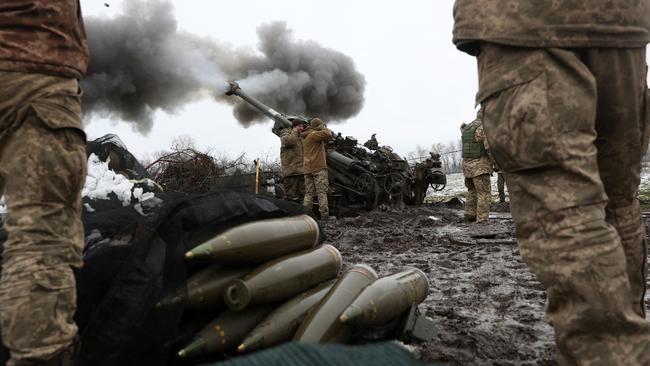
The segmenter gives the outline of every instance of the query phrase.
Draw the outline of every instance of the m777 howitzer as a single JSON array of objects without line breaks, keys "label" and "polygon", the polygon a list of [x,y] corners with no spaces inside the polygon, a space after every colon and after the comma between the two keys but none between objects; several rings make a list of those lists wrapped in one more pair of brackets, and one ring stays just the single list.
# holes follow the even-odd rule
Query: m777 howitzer
[{"label": "m777 howitzer", "polygon": [[[402,158],[387,146],[380,146],[374,137],[363,146],[359,145],[356,139],[350,136],[344,137],[339,133],[328,142],[326,158],[330,183],[330,195],[329,200],[332,214],[338,215],[357,209],[370,210],[382,204],[393,206],[405,204],[420,205],[425,197],[414,192],[426,192],[428,185],[425,181],[416,179],[418,173],[412,170],[406,160]],[[292,117],[278,112],[244,92],[237,83],[231,82],[227,95],[237,95],[258,111],[274,121],[273,133],[279,136],[282,129],[291,128],[291,121]],[[419,188],[418,185],[427,185]]]},{"label": "m777 howitzer", "polygon": [[251,105],[257,110],[271,119],[275,121],[272,131],[275,134],[280,138],[280,131],[284,129],[291,128],[292,124],[286,115],[280,113],[260,102],[243,91],[236,82],[230,82],[230,87],[226,94],[227,95],[236,95]]}]

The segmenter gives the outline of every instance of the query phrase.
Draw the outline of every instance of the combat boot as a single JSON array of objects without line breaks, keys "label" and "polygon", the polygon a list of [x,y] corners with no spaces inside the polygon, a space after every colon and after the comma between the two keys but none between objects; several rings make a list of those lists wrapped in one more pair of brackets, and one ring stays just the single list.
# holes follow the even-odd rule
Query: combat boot
[{"label": "combat boot", "polygon": [[475,222],[476,220],[476,215],[469,215],[465,214],[463,218],[463,222],[468,223]]}]

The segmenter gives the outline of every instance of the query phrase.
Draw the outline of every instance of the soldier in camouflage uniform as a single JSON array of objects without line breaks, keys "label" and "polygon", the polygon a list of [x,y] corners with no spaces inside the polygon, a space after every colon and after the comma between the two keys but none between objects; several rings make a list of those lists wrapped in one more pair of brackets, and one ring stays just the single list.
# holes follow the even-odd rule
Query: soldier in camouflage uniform
[{"label": "soldier in camouflage uniform", "polygon": [[461,124],[462,146],[463,172],[465,179],[465,184],[468,189],[465,206],[465,221],[481,223],[488,221],[491,198],[491,187],[490,176],[492,173],[492,163],[489,157],[484,143],[485,139],[481,120],[478,116],[475,120],[469,124]]},{"label": "soldier in camouflage uniform", "polygon": [[532,1],[498,0],[456,0],[454,11],[454,42],[460,50],[478,56],[479,84],[477,102],[482,104],[484,128],[495,160],[504,173],[510,194],[510,203],[522,257],[548,291],[547,319],[555,328],[558,362],[563,365],[650,365],[650,324],[645,321],[646,245],[644,228],[636,195],[640,180],[641,162],[650,134],[645,48],[650,38],[650,0]]},{"label": "soldier in camouflage uniform", "polygon": [[285,189],[286,198],[293,201],[302,202],[304,195],[303,157],[303,150],[302,141],[299,134],[303,132],[305,126],[305,122],[295,118],[292,122],[292,128],[284,129],[281,133],[281,159],[283,178],[282,182]]},{"label": "soldier in camouflage uniform", "polygon": [[81,252],[84,244],[84,233],[81,221],[81,192],[86,174],[85,137],[82,124],[78,81],[86,70],[88,59],[87,44],[78,0],[45,1],[3,0],[0,4],[0,130],[0,180],[6,183],[0,189],[4,193],[8,211],[5,224],[8,238],[4,245],[0,290],[0,325],[3,341],[11,353],[10,365],[71,365],[75,347],[77,329],[73,317],[76,307],[76,287],[72,268],[82,266]]},{"label": "soldier in camouflage uniform", "polygon": [[303,169],[305,180],[305,190],[304,205],[307,210],[311,211],[315,194],[318,198],[320,218],[326,221],[329,217],[328,198],[329,185],[326,158],[325,142],[332,137],[332,133],[325,125],[322,120],[315,118],[310,121],[310,126],[300,135],[303,139],[304,160]]}]

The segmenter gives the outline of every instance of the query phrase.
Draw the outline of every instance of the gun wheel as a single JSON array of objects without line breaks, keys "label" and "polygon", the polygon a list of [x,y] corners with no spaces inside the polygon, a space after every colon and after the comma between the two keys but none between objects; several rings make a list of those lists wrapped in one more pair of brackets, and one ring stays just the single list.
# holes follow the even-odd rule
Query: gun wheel
[{"label": "gun wheel", "polygon": [[356,179],[354,183],[354,188],[359,192],[367,196],[373,193],[375,184],[374,178],[368,173],[361,173]]},{"label": "gun wheel", "polygon": [[442,191],[446,186],[446,184],[430,184],[431,188],[435,191]]},{"label": "gun wheel", "polygon": [[396,173],[392,173],[385,177],[384,184],[384,189],[389,195],[394,196],[398,196],[403,192],[405,184],[405,180],[401,174]]}]

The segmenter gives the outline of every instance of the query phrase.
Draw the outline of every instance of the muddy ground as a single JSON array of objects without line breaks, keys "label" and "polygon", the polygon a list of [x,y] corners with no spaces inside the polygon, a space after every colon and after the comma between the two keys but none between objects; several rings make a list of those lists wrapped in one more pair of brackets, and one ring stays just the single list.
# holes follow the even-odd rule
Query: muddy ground
[{"label": "muddy ground", "polygon": [[493,205],[493,213],[488,225],[458,223],[463,213],[460,208],[438,203],[422,208],[408,208],[398,211],[377,211],[353,218],[344,218],[327,222],[323,226],[329,242],[338,247],[347,263],[367,263],[383,275],[391,274],[403,266],[415,266],[427,273],[430,281],[430,292],[422,307],[435,322],[439,332],[437,340],[415,347],[415,354],[424,362],[440,361],[452,365],[554,365],[553,330],[544,320],[545,291],[522,261],[514,239],[512,222],[505,206]]}]

